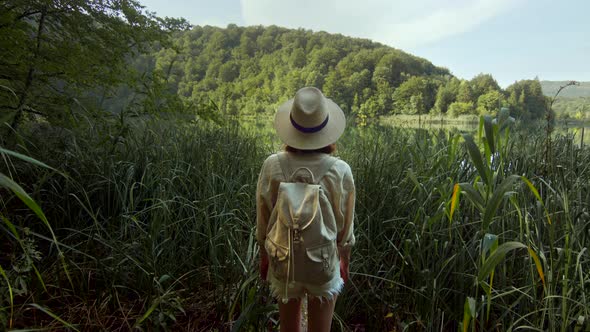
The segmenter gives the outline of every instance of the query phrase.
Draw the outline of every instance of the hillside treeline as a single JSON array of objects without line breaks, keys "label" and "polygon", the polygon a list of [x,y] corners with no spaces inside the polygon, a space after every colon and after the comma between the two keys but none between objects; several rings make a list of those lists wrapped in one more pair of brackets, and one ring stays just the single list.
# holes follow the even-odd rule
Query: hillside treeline
[{"label": "hillside treeline", "polygon": [[321,88],[325,94],[339,103],[346,112],[362,118],[393,114],[447,114],[453,116],[465,114],[490,114],[502,107],[509,107],[513,116],[521,118],[539,118],[545,113],[546,101],[538,80],[517,81],[504,91],[490,74],[480,74],[469,80],[455,78],[448,69],[436,66],[427,60],[369,40],[301,29],[295,30],[273,26],[267,27],[256,26],[244,27],[229,25],[226,29],[207,26],[176,34],[174,41],[175,47],[155,51],[152,56],[143,57],[137,61],[138,67],[154,69],[164,76],[171,90],[176,92],[189,104],[202,103],[212,99],[224,114],[243,115],[272,114],[279,103],[291,97],[298,88],[311,85]]}]

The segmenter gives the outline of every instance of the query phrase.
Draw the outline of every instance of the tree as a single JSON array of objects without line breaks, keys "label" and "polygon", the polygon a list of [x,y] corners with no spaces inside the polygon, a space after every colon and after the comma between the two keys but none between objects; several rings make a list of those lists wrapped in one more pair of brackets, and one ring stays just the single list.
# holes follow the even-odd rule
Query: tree
[{"label": "tree", "polygon": [[444,87],[440,87],[437,93],[435,104],[435,112],[440,113],[447,113],[449,105],[453,102],[454,102],[456,98],[456,94],[453,93],[452,90],[447,87],[448,86],[442,86]]},{"label": "tree", "polygon": [[479,74],[472,79],[469,83],[473,94],[473,98],[476,99],[480,96],[487,93],[491,91],[500,91],[501,89],[496,80],[489,74]]},{"label": "tree", "polygon": [[415,76],[402,83],[393,94],[393,105],[395,112],[399,112],[405,114],[424,114],[433,107],[435,98],[434,94],[436,90],[434,84],[426,78]]},{"label": "tree", "polygon": [[11,94],[0,94],[0,113],[10,115],[12,127],[16,128],[22,120],[25,113],[42,115],[51,121],[64,120],[77,105],[76,97],[86,91],[93,90],[108,94],[118,85],[133,78],[126,59],[145,50],[156,41],[168,43],[165,29],[186,29],[189,25],[183,20],[162,20],[144,12],[138,2],[122,0],[88,1],[82,0],[60,1],[28,0],[8,0],[0,4],[0,36],[9,38],[0,38],[0,84],[9,90]]},{"label": "tree", "polygon": [[256,44],[255,40],[253,40],[249,33],[244,32],[240,37],[240,42],[238,55],[239,53],[241,59],[242,58],[248,58],[254,56],[254,55],[256,51]]},{"label": "tree", "polygon": [[487,93],[482,95],[478,98],[477,107],[477,112],[482,115],[487,114],[492,114],[500,109],[501,105],[502,107],[503,95],[498,91],[492,90]]},{"label": "tree", "polygon": [[296,48],[291,54],[289,63],[291,64],[292,68],[301,68],[305,66],[306,62],[306,56],[302,48]]},{"label": "tree", "polygon": [[469,102],[454,102],[449,106],[448,110],[448,114],[453,117],[458,117],[456,116],[462,115],[473,114],[474,112],[474,107],[473,103]]},{"label": "tree", "polygon": [[457,94],[457,98],[455,99],[459,102],[464,103],[472,103],[473,101],[473,93],[469,84],[467,81],[462,81],[460,84]]},{"label": "tree", "polygon": [[406,61],[401,55],[394,51],[386,54],[382,57],[376,66],[374,74],[373,79],[376,83],[383,82],[387,82],[391,86],[395,87],[402,83],[403,79],[403,73],[407,71],[407,66]]},{"label": "tree", "polygon": [[547,107],[547,98],[543,94],[539,80],[521,80],[523,81],[518,81],[508,87],[506,90],[510,95],[508,102],[510,105],[515,117],[538,119],[544,117]]},{"label": "tree", "polygon": [[311,53],[311,65],[312,69],[320,70],[318,71],[322,72],[327,72],[329,68],[336,66],[339,60],[339,55],[337,50],[331,47],[325,47]]},{"label": "tree", "polygon": [[459,88],[461,82],[457,78],[452,77],[446,81],[446,83],[439,87],[436,97],[434,107],[434,113],[444,114],[448,112],[448,108],[450,104],[456,101]]},{"label": "tree", "polygon": [[235,80],[239,75],[240,68],[239,67],[238,63],[234,61],[224,63],[220,68],[219,71],[219,77],[222,82],[231,82]]}]

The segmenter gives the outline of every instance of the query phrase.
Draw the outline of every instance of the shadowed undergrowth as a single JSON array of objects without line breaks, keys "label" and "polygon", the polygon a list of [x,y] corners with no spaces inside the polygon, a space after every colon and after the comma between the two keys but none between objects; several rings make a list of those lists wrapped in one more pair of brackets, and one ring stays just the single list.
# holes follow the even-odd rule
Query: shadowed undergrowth
[{"label": "shadowed undergrowth", "polygon": [[[64,174],[4,154],[0,171],[22,186],[41,207],[56,236],[56,242],[38,217],[11,193],[2,188],[0,233],[1,241],[0,325],[10,328],[71,325],[78,329],[128,330],[135,327],[146,330],[256,330],[276,326],[277,312],[264,284],[257,279],[257,249],[254,238],[256,180],[261,163],[272,150],[267,138],[255,130],[235,127],[189,126],[170,121],[140,123],[124,134],[110,126],[86,128],[55,135],[55,140],[31,134],[22,135],[18,152],[30,155]],[[588,324],[586,292],[590,291],[590,269],[587,249],[590,233],[590,152],[577,147],[568,136],[554,139],[549,161],[544,155],[543,139],[515,129],[509,135],[497,129],[494,150],[483,133],[473,140],[482,160],[479,168],[464,138],[454,132],[379,128],[350,128],[339,144],[338,153],[353,169],[357,190],[356,246],[353,253],[351,279],[337,305],[334,329],[399,330],[503,330],[525,328],[544,330],[572,330]],[[530,250],[511,250],[492,267],[491,263],[510,242],[518,242]],[[524,176],[531,184],[517,179],[501,186],[512,175]]]}]

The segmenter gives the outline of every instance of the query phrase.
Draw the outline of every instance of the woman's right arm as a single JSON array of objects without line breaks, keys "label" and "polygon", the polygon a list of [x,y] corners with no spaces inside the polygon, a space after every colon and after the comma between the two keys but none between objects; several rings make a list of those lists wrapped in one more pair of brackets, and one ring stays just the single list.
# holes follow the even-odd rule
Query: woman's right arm
[{"label": "woman's right arm", "polygon": [[356,197],[355,186],[352,172],[348,164],[345,163],[341,168],[342,174],[343,172],[341,183],[338,189],[339,189],[338,209],[338,213],[336,214],[338,230],[337,241],[338,247],[352,247],[355,243],[354,228],[355,206]]}]

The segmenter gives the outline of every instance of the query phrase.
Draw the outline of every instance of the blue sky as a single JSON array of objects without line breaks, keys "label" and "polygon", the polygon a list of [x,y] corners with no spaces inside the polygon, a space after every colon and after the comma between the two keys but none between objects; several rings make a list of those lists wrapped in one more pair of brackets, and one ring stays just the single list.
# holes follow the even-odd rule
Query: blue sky
[{"label": "blue sky", "polygon": [[160,16],[184,17],[194,25],[213,25],[224,27],[231,22],[240,26],[273,24],[293,28],[303,28],[371,39],[427,59],[437,65],[449,68],[454,75],[468,79],[480,73],[491,73],[503,88],[517,80],[538,77],[542,80],[569,80],[590,81],[590,0],[566,0],[561,2],[545,0],[403,0],[234,0],[139,0],[149,11],[154,11]]}]

